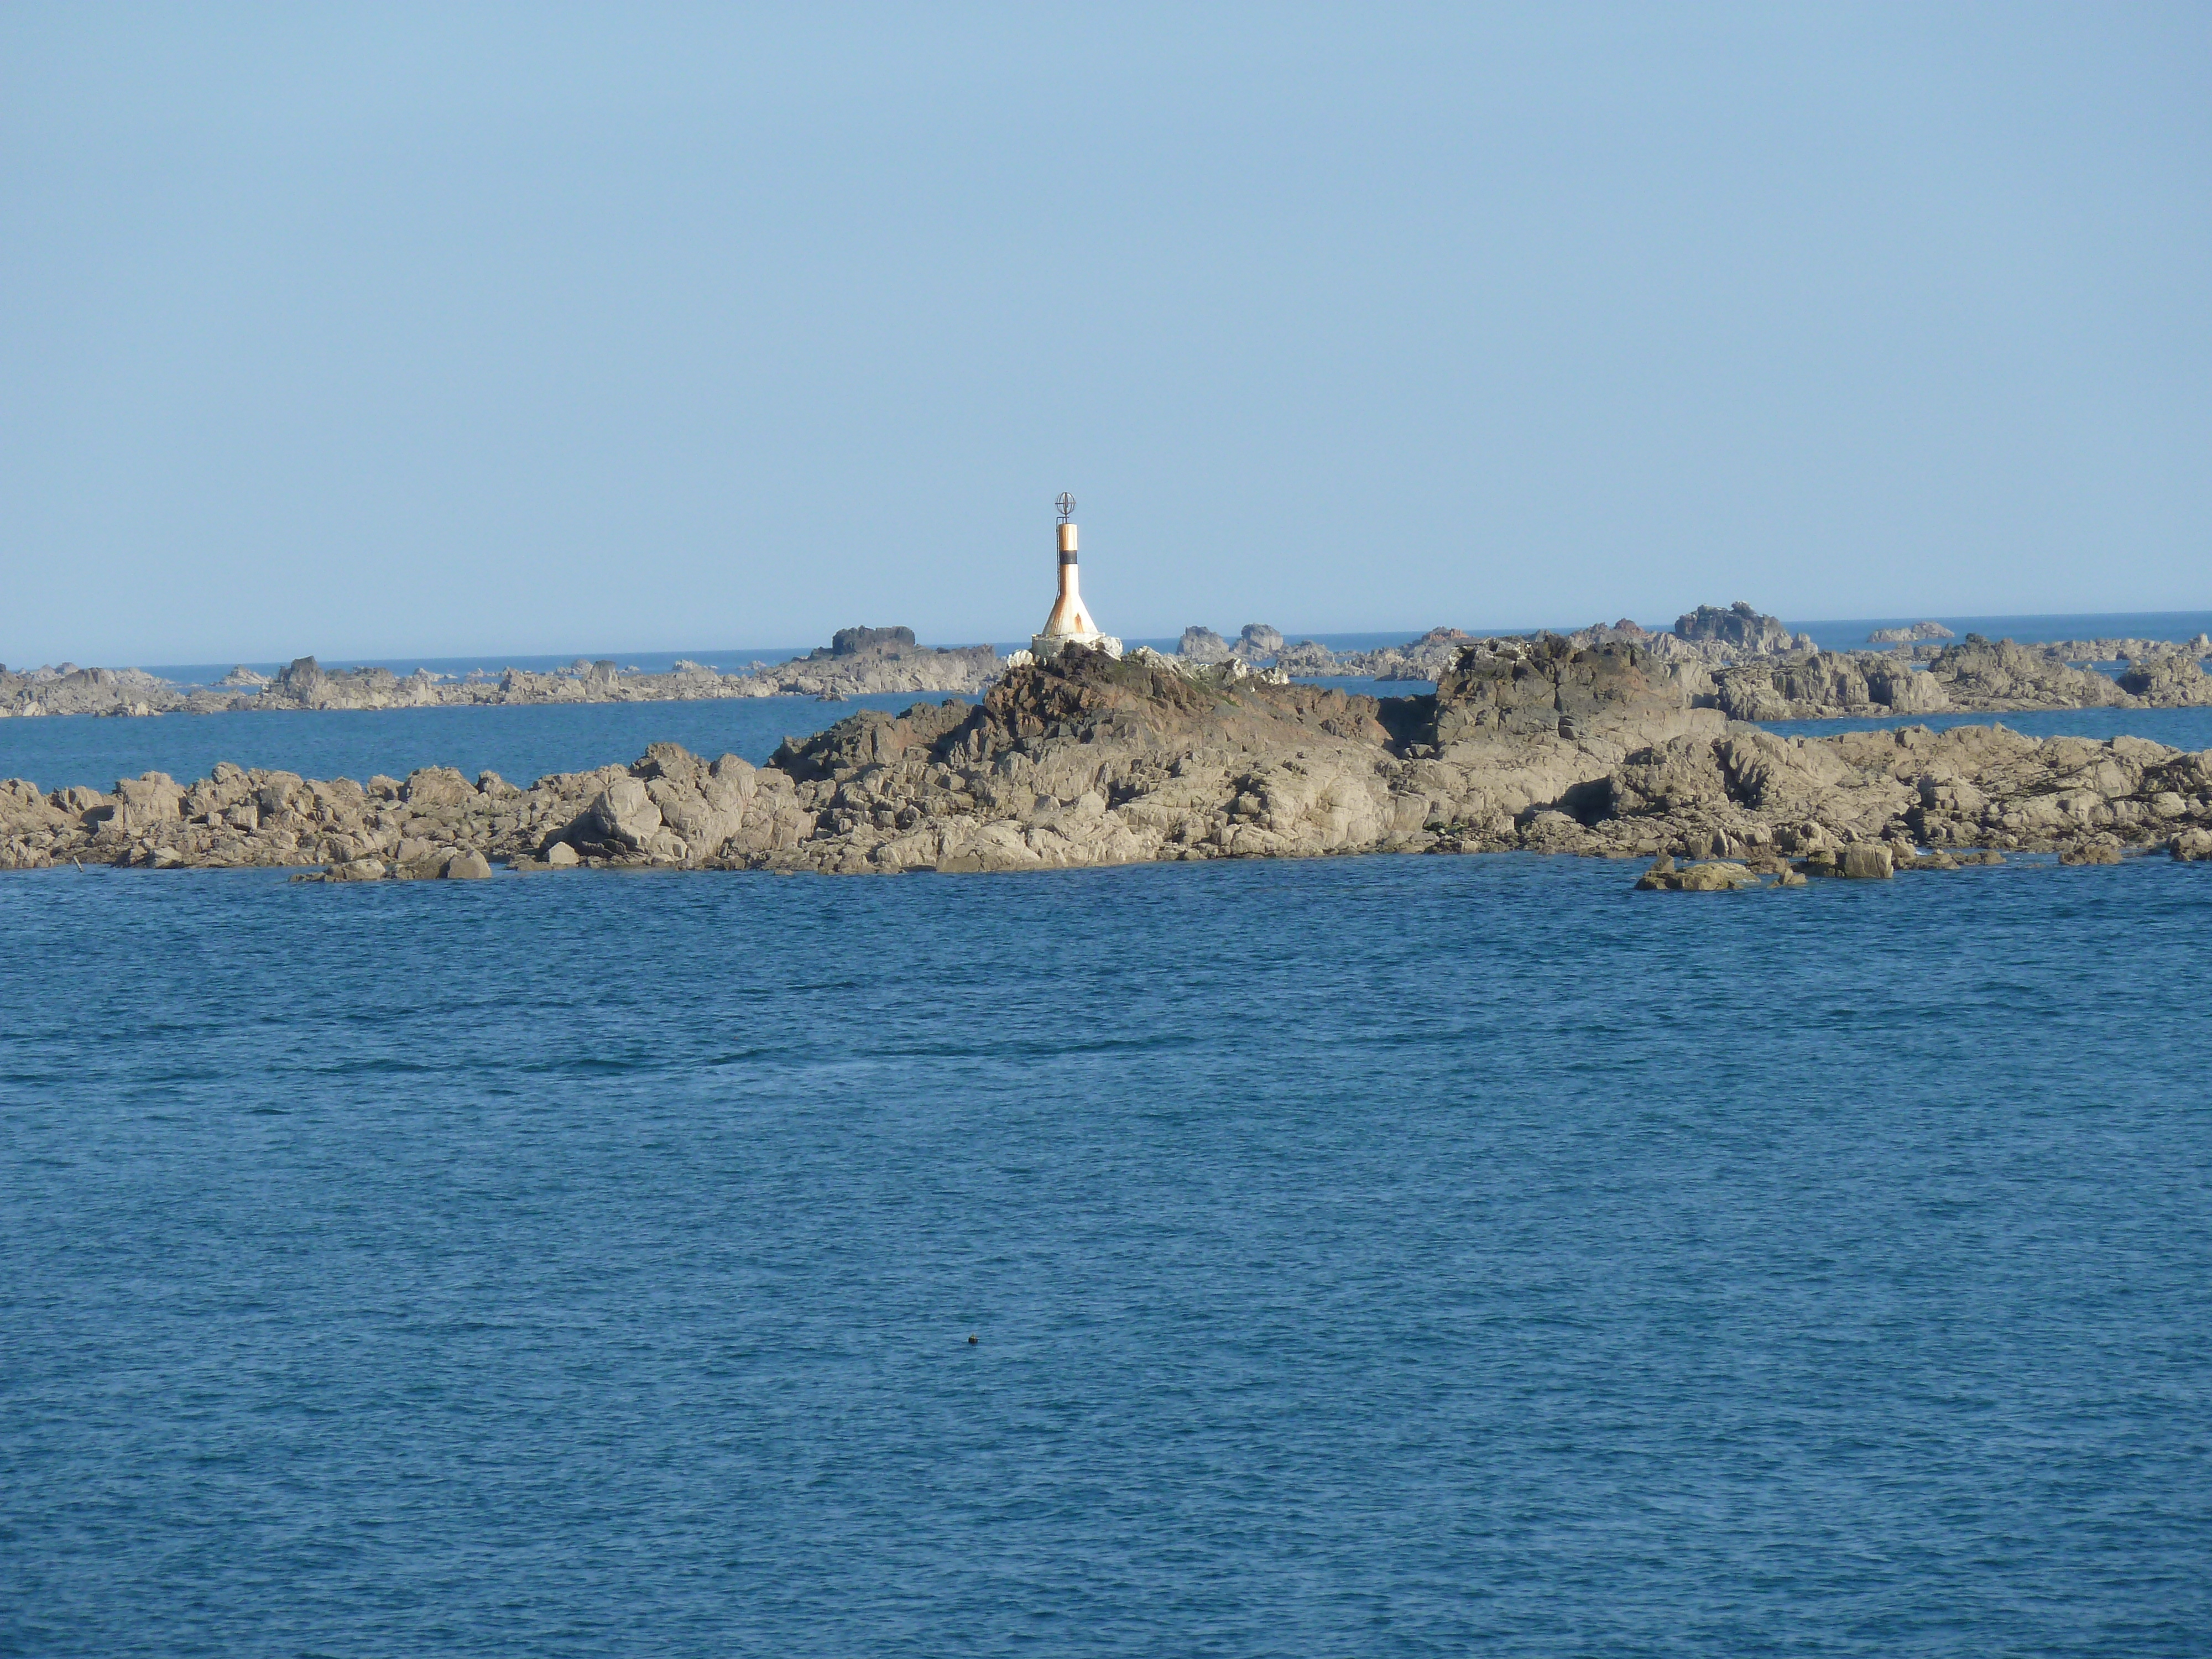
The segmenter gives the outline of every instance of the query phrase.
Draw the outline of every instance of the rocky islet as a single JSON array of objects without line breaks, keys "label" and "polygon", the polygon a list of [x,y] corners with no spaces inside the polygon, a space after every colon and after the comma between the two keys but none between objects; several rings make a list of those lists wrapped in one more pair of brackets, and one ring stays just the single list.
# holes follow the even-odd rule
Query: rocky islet
[{"label": "rocky islet", "polygon": [[1010,871],[1158,860],[1517,850],[1651,860],[1647,885],[1705,890],[1809,876],[1879,877],[2026,851],[2091,864],[2160,849],[2188,861],[2212,858],[2212,758],[2133,738],[2033,739],[1996,725],[1783,738],[1699,706],[1692,667],[1633,644],[1581,645],[1554,636],[1465,646],[1431,696],[1381,699],[1287,681],[1281,673],[1138,652],[1121,660],[1088,650],[1006,672],[979,702],[921,702],[897,715],[866,710],[806,740],[787,742],[764,767],[656,744],[633,764],[542,777],[527,787],[439,767],[359,782],[224,766],[186,786],[159,774],[46,793],[21,779],[0,785],[0,868],[98,863],[152,868],[312,866],[338,880],[483,876],[495,862],[524,871],[575,866],[865,872]]}]

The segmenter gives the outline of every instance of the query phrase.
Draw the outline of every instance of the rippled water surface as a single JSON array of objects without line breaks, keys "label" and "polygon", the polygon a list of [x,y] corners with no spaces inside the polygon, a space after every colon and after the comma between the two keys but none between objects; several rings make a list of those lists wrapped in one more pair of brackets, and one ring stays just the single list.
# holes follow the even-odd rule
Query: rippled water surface
[{"label": "rippled water surface", "polygon": [[906,693],[831,702],[788,696],[653,702],[465,707],[381,710],[273,711],[131,719],[64,716],[0,720],[0,776],[26,776],[49,790],[82,783],[106,789],[118,778],[157,769],[181,781],[207,775],[219,760],[320,777],[400,776],[422,765],[453,765],[471,779],[487,769],[523,786],[546,774],[632,762],[653,741],[673,741],[708,757],[732,751],[757,764],[766,760],[787,735],[810,735],[866,707],[894,711],[940,697]]},{"label": "rippled water surface", "polygon": [[2212,748],[2212,708],[2119,709],[2094,708],[1984,714],[1928,714],[1868,718],[1855,717],[1769,723],[1765,728],[1786,735],[1820,737],[1846,732],[1896,728],[1920,724],[1940,731],[1963,725],[2000,725],[2039,739],[2068,735],[2104,741],[2122,734],[2141,737],[2179,749],[2195,750]]},{"label": "rippled water surface", "polygon": [[1510,855],[1148,867],[1024,878],[541,875],[475,883],[301,887],[268,872],[0,875],[0,1651],[40,1655],[2200,1654],[2212,1628],[2212,1109],[2204,1097],[2212,866],[2004,867],[1735,896],[1632,896],[1628,865]]}]

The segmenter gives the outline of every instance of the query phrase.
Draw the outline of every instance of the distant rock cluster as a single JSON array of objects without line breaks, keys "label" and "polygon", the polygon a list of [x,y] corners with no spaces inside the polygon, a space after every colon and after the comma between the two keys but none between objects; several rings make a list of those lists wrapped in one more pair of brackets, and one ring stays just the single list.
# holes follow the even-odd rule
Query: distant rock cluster
[{"label": "distant rock cluster", "polygon": [[[1563,635],[1577,647],[1631,645],[1680,670],[1695,704],[1757,722],[1854,715],[2088,708],[2181,707],[2212,703],[2212,684],[2202,669],[2212,641],[2093,640],[2031,646],[1978,636],[1938,646],[1949,632],[1932,622],[1876,633],[1893,650],[1829,652],[1743,601],[1684,612],[1671,631],[1649,631],[1627,618]],[[625,671],[611,659],[578,659],[567,669],[447,678],[421,669],[404,677],[376,666],[329,672],[309,655],[270,678],[238,666],[211,687],[185,690],[138,670],[62,667],[0,675],[0,715],[112,714],[670,701],[782,696],[836,699],[874,693],[978,695],[1030,653],[1001,659],[990,646],[928,648],[906,627],[840,629],[828,645],[781,664],[757,663],[728,674],[688,659],[659,674]],[[1186,629],[1170,661],[1199,668],[1233,664],[1295,678],[1363,677],[1387,682],[1432,681],[1452,671],[1465,650],[1516,651],[1534,635],[1477,635],[1448,626],[1378,650],[1340,652],[1252,622],[1232,640],[1201,625]],[[2119,664],[2118,678],[2085,664]]]},{"label": "distant rock cluster", "polygon": [[781,664],[757,664],[727,675],[700,663],[679,659],[665,674],[624,672],[611,659],[579,659],[568,669],[540,672],[510,668],[496,676],[450,679],[422,669],[404,677],[378,666],[326,671],[313,655],[297,659],[272,678],[236,666],[210,688],[184,690],[143,671],[64,668],[14,675],[0,667],[0,716],[84,714],[117,715],[327,709],[368,709],[605,702],[648,702],[785,696],[840,698],[877,693],[976,693],[1004,666],[989,645],[944,648],[920,647],[911,629],[860,627],[838,630],[830,645]]},{"label": "distant rock cluster", "polygon": [[1771,653],[1812,647],[1809,636],[1795,635],[1777,618],[1759,613],[1746,601],[1737,601],[1726,609],[1704,605],[1678,618],[1673,631],[1678,638],[1694,643],[1713,643],[1750,653]]},{"label": "distant rock cluster", "polygon": [[[1926,642],[1952,635],[1933,622],[1884,632],[1900,644],[1917,643],[1915,653],[1823,651],[1805,635],[1740,601],[1726,608],[1706,605],[1680,617],[1672,632],[1653,633],[1626,619],[1564,635],[1577,647],[1631,643],[1680,668],[1696,706],[1717,708],[1735,719],[1759,721],[1960,712],[2011,712],[2037,709],[2204,706],[2212,703],[2212,679],[2203,673],[2201,659],[2212,655],[2212,638],[2178,643],[2136,640],[2028,646],[1971,635],[1957,644],[1939,648]],[[1364,676],[1387,681],[1436,680],[1471,646],[1492,651],[1515,649],[1530,635],[1476,636],[1441,627],[1405,646],[1338,653],[1310,640],[1275,647],[1272,664],[1297,678]],[[1257,642],[1282,637],[1274,629],[1251,623],[1234,645],[1204,627],[1185,629],[1179,654],[1190,662],[1270,661]],[[2117,660],[2127,665],[2117,678],[2078,663]]]}]

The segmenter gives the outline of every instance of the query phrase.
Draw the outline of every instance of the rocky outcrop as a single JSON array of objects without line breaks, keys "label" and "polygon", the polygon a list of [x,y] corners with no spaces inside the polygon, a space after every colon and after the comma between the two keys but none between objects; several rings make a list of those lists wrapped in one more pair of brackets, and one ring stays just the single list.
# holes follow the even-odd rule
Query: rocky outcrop
[{"label": "rocky outcrop", "polygon": [[1796,643],[1796,638],[1780,619],[1758,612],[1747,602],[1738,601],[1725,609],[1703,605],[1677,618],[1673,632],[1682,640],[1699,643],[1710,642],[1753,653],[1789,650]]},{"label": "rocky outcrop", "polygon": [[[1336,652],[1310,640],[1275,645],[1273,664],[1292,676],[1369,678],[1390,681],[1433,680],[1453,665],[1460,651],[1475,638],[1460,629],[1437,628],[1405,644],[1362,652]],[[1250,659],[1261,659],[1251,645],[1261,625],[1250,625],[1237,644],[1247,648],[1237,653]],[[1184,655],[1209,659],[1188,648],[1191,633],[1206,630],[1188,630]],[[1236,649],[1224,641],[1221,648],[1225,654]]]},{"label": "rocky outcrop", "polygon": [[138,669],[79,668],[66,663],[58,669],[46,668],[26,673],[0,671],[0,716],[88,714],[117,716],[149,716],[185,706],[185,700],[170,683]]},{"label": "rocky outcrop", "polygon": [[836,630],[830,647],[815,648],[805,659],[816,662],[827,659],[848,659],[877,652],[902,653],[919,649],[914,629],[901,625],[884,628],[856,626]]},{"label": "rocky outcrop", "polygon": [[2104,637],[2050,642],[2050,647],[2070,663],[2112,663],[2177,653],[2201,661],[2212,657],[2212,636],[2202,633],[2185,641],[2172,641],[2139,637]]},{"label": "rocky outcrop", "polygon": [[1933,621],[1924,621],[1909,626],[1877,629],[1869,634],[1868,643],[1875,645],[1906,644],[1955,638],[1954,631]]},{"label": "rocky outcrop", "polygon": [[1932,659],[1929,672],[1943,684],[1954,707],[1994,711],[2129,705],[2129,695],[2105,674],[2075,667],[2054,647],[2023,646],[2008,640],[1991,641],[1972,632],[1958,643],[1944,648]]},{"label": "rocky outcrop", "polygon": [[2191,707],[2212,704],[2212,677],[2207,677],[2197,655],[2179,652],[2146,654],[2132,659],[2118,677],[2119,689],[2147,705],[2155,707]]},{"label": "rocky outcrop", "polygon": [[1678,867],[1673,855],[1662,854],[1646,869],[1635,885],[1638,891],[1724,891],[1761,884],[1759,875],[1744,864],[1724,860],[1702,860]]},{"label": "rocky outcrop", "polygon": [[240,701],[259,709],[356,709],[433,706],[453,699],[441,696],[437,677],[422,669],[404,678],[382,667],[362,667],[333,672],[324,672],[313,656],[295,659],[252,699]]},{"label": "rocky outcrop", "polygon": [[1885,653],[1817,653],[1735,663],[1716,672],[1713,703],[1732,718],[1756,722],[1853,715],[1885,715],[1940,712],[1952,706],[1948,687],[1932,673],[1917,670],[1908,662]]},{"label": "rocky outcrop", "polygon": [[1194,625],[1184,629],[1178,644],[1177,655],[1194,662],[1212,663],[1229,660],[1231,654],[1230,642],[1212,629]]},{"label": "rocky outcrop", "polygon": [[1265,623],[1247,623],[1233,642],[1208,629],[1194,626],[1183,630],[1176,656],[1189,663],[1211,665],[1236,659],[1250,665],[1270,664],[1292,675],[1346,675],[1359,671],[1345,665],[1346,659],[1311,640],[1289,643],[1280,631]]},{"label": "rocky outcrop", "polygon": [[1000,673],[1003,665],[992,647],[928,647],[917,645],[910,628],[854,628],[837,631],[829,649],[819,649],[778,667],[757,670],[752,678],[764,689],[750,694],[842,696],[905,692],[974,693]]},{"label": "rocky outcrop", "polygon": [[[1669,660],[1712,667],[1778,651],[1812,650],[1809,638],[1790,635],[1782,625],[1740,605],[1734,611],[1703,607],[1682,618],[1694,635],[1650,632],[1629,618],[1585,628],[1564,636],[1577,647],[1632,643]],[[1456,628],[1438,628],[1407,644],[1361,652],[1334,652],[1313,641],[1273,645],[1274,664],[1295,676],[1357,676],[1392,681],[1432,680],[1450,669],[1461,651],[1474,644],[1504,651],[1537,635],[1498,635],[1479,638]],[[1262,632],[1255,626],[1245,629],[1246,639],[1235,647],[1221,641],[1220,649],[1264,661],[1272,629]],[[1187,631],[1184,655],[1210,653],[1220,636],[1196,629]]]},{"label": "rocky outcrop", "polygon": [[1432,743],[1444,747],[1464,739],[1549,733],[1568,739],[1632,732],[1650,737],[1699,724],[1717,729],[1718,720],[1691,714],[1692,696],[1674,667],[1638,645],[1612,645],[1580,648],[1561,635],[1541,635],[1506,646],[1489,641],[1462,649],[1456,664],[1437,680]]},{"label": "rocky outcrop", "polygon": [[1963,641],[1929,653],[1922,666],[1906,656],[1885,653],[1799,653],[1739,659],[1714,670],[1711,703],[1735,719],[1762,722],[1854,716],[1888,716],[1947,712],[1999,713],[2039,709],[2198,706],[2212,703],[2212,684],[2195,657],[2179,648],[2140,655],[2115,679],[2100,672],[2075,665],[2059,647],[2022,645],[1970,634]]},{"label": "rocky outcrop", "polygon": [[1249,662],[1270,661],[1285,647],[1285,639],[1279,629],[1265,623],[1247,623],[1241,629],[1238,640],[1230,647],[1231,654]]},{"label": "rocky outcrop", "polygon": [[[1783,738],[1695,706],[1676,663],[1632,643],[1583,647],[1557,637],[1466,648],[1430,696],[1380,699],[1285,682],[1236,661],[1206,667],[1145,653],[1118,660],[1085,649],[1008,672],[980,702],[921,702],[897,716],[867,711],[780,750],[765,768],[658,744],[632,765],[539,778],[530,788],[438,768],[359,783],[226,766],[186,787],[159,774],[45,793],[21,780],[0,785],[0,867],[102,862],[146,866],[315,866],[340,880],[474,874],[477,856],[529,871],[586,865],[762,868],[837,872],[1015,870],[1144,860],[1516,849],[1740,866],[1753,874],[1881,878],[2024,849],[2094,864],[2162,848],[2189,861],[2212,854],[2212,752],[2191,755],[2133,738],[2033,740],[1996,726],[1866,732],[1817,740]],[[1724,870],[1654,885],[1742,884]]]}]

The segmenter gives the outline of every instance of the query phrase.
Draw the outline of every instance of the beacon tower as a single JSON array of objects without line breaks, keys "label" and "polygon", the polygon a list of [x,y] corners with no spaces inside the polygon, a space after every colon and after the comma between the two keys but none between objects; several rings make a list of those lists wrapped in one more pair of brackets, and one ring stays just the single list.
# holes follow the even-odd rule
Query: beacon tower
[{"label": "beacon tower", "polygon": [[1118,659],[1122,650],[1120,640],[1105,635],[1098,629],[1080,594],[1078,556],[1078,527],[1072,519],[1076,503],[1072,495],[1064,493],[1057,499],[1058,594],[1043,629],[1031,639],[1031,653],[1039,660],[1056,656],[1071,645],[1103,649]]}]

